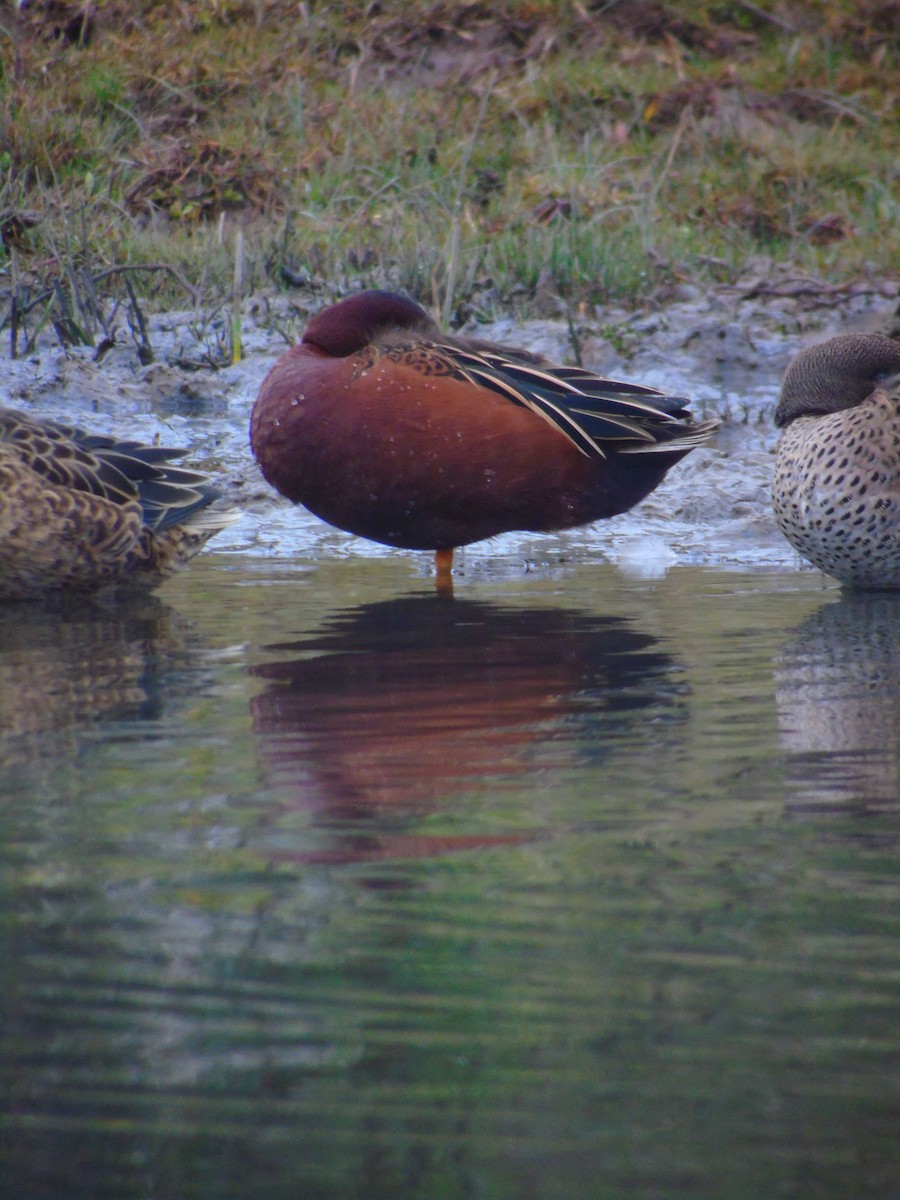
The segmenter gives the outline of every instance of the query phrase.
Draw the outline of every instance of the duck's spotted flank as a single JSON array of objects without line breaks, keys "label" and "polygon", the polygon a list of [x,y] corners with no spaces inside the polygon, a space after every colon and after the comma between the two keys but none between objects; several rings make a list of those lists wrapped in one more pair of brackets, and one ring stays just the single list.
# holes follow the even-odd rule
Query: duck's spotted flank
[{"label": "duck's spotted flank", "polygon": [[849,333],[805,350],[788,366],[775,416],[776,424],[785,429],[778,444],[772,494],[775,516],[781,531],[804,558],[845,585],[861,588],[900,588],[900,343],[887,336]]}]

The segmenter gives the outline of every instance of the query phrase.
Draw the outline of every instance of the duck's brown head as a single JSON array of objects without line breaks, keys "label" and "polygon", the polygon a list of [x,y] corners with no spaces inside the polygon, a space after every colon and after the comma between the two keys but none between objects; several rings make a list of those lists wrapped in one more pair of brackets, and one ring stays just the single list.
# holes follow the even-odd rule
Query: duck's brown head
[{"label": "duck's brown head", "polygon": [[776,426],[784,427],[800,416],[822,415],[851,408],[861,403],[879,387],[900,373],[900,342],[879,334],[848,334],[837,336],[803,351],[790,363],[784,376],[780,398],[774,417]]},{"label": "duck's brown head", "polygon": [[301,341],[313,346],[334,357],[346,357],[362,349],[388,330],[403,329],[434,330],[434,325],[427,313],[418,304],[403,296],[385,291],[371,290],[349,296],[315,316],[309,324]]}]

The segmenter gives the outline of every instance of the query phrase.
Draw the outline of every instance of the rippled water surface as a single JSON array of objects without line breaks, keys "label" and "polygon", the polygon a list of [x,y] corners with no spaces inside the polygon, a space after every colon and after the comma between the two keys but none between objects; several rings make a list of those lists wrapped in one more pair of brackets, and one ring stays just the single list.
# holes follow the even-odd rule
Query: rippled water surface
[{"label": "rippled water surface", "polygon": [[438,597],[415,557],[267,560],[209,553],[152,599],[134,605],[0,610],[2,1173],[15,1197],[383,1198],[719,1200],[896,1196],[900,1174],[897,1145],[898,794],[900,790],[900,595],[844,596],[815,574],[674,567],[660,579],[632,579],[601,563],[461,576],[454,598]]}]

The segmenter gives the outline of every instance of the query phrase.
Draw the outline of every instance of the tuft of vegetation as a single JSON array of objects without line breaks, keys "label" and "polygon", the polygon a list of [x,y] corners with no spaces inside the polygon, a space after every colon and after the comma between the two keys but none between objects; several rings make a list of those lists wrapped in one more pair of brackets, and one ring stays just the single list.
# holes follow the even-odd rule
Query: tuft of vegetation
[{"label": "tuft of vegetation", "polygon": [[[0,14],[0,286],[5,301],[0,318],[21,348],[45,320],[71,341],[101,339],[111,306],[125,305],[139,340],[140,304],[227,304],[236,276],[245,291],[302,284],[332,296],[354,286],[399,286],[439,310],[447,320],[513,306],[531,313],[616,301],[650,300],[664,288],[731,280],[751,263],[785,265],[834,283],[885,272],[900,261],[900,0],[725,0],[713,5],[662,0],[368,0],[104,0],[15,0]],[[234,271],[239,233],[241,270]]]}]

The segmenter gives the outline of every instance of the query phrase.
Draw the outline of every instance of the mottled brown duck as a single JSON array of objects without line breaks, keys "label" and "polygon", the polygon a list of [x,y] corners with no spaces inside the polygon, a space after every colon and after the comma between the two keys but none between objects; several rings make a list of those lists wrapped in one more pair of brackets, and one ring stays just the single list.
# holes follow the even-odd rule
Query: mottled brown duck
[{"label": "mottled brown duck", "polygon": [[210,511],[208,507],[219,494],[203,473],[170,463],[186,451],[92,433],[60,421],[39,419],[12,409],[0,409],[0,602],[33,599],[60,592],[89,592],[113,585],[143,590],[153,588],[199,551],[210,538],[233,519],[232,513]]}]

